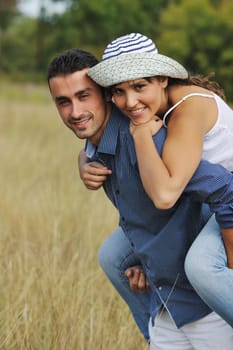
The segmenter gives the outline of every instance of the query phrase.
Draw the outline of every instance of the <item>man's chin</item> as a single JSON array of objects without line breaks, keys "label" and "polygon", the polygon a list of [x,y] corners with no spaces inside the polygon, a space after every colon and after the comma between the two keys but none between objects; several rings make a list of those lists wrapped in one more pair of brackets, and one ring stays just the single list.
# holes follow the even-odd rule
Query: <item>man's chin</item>
[{"label": "man's chin", "polygon": [[79,130],[75,129],[75,131],[73,128],[72,130],[76,136],[80,139],[88,139],[90,136],[86,129],[84,130]]}]

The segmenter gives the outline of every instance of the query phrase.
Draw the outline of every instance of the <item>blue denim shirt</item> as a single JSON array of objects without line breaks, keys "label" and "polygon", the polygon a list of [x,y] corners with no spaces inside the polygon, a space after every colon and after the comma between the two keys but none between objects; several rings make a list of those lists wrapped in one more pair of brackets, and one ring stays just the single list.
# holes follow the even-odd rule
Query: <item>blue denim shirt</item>
[{"label": "blue denim shirt", "polygon": [[[193,199],[191,195],[184,193],[173,208],[166,210],[157,209],[144,190],[140,177],[137,165],[137,160],[133,140],[129,131],[129,120],[122,115],[120,111],[114,108],[99,145],[93,156],[92,144],[87,143],[86,151],[89,158],[102,163],[113,171],[104,184],[104,188],[107,195],[119,212],[120,218],[120,224],[139,258],[150,282],[152,291],[151,306],[151,314],[153,318],[161,307],[165,306],[178,327],[201,318],[211,312],[209,308],[196,293],[187,279],[184,270],[184,262],[186,254],[194,239],[211,216],[211,212],[208,205],[201,203],[197,198]],[[206,182],[204,178],[209,166],[208,162],[203,161],[203,167],[200,163],[198,173],[201,180],[200,194],[201,200],[211,201],[211,190],[209,186],[209,177],[211,185],[215,184],[211,176],[206,176]],[[166,135],[166,131],[163,127],[153,138],[157,148],[161,152]],[[198,197],[196,192],[199,188],[198,176],[194,176],[190,185],[185,190]],[[220,173],[225,170],[220,166]],[[207,196],[205,189],[209,189]],[[210,165],[212,167],[218,166]]]}]

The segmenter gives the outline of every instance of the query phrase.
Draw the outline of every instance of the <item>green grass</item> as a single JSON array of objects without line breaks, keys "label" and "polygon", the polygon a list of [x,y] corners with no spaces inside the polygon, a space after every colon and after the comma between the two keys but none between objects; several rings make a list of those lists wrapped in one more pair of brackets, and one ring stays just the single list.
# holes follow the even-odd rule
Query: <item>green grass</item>
[{"label": "green grass", "polygon": [[97,251],[103,240],[113,231],[117,224],[117,213],[102,191],[93,192],[86,190],[78,176],[77,155],[84,144],[64,127],[51,100],[46,87],[29,85],[15,85],[0,83],[0,108],[1,112],[0,125],[1,170],[0,175],[0,217],[0,346],[0,350],[107,350],[124,350],[147,349],[145,342],[137,329],[127,308],[110,284],[99,267],[97,260]]}]

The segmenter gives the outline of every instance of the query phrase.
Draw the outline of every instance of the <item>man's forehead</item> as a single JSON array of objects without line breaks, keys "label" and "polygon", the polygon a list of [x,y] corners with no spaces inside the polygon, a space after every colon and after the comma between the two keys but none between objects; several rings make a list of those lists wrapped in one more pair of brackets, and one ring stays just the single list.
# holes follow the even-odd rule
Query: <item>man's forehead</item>
[{"label": "man's forehead", "polygon": [[85,69],[76,71],[72,73],[68,73],[63,75],[64,74],[59,75],[56,77],[53,78],[56,79],[56,78],[61,81],[63,80],[64,81],[68,84],[76,83],[75,84],[86,82],[92,82],[91,80],[87,74],[88,69],[86,67]]},{"label": "man's forehead", "polygon": [[56,76],[50,79],[50,86],[52,91],[62,95],[66,95],[66,93],[72,93],[70,92],[77,93],[82,92],[94,89],[96,89],[98,85],[90,79],[88,75],[87,74],[88,69],[84,69],[84,70],[74,72],[69,74]]}]

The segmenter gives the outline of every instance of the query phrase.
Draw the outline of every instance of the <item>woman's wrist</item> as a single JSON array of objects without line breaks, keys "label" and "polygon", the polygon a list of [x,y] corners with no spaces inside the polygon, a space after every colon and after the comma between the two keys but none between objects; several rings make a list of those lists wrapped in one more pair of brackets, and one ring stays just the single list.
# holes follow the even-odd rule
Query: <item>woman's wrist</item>
[{"label": "woman's wrist", "polygon": [[150,130],[149,126],[145,124],[140,124],[142,125],[136,125],[138,126],[132,125],[134,126],[130,127],[130,131],[133,138],[142,137],[147,137],[152,136],[151,130]]}]

